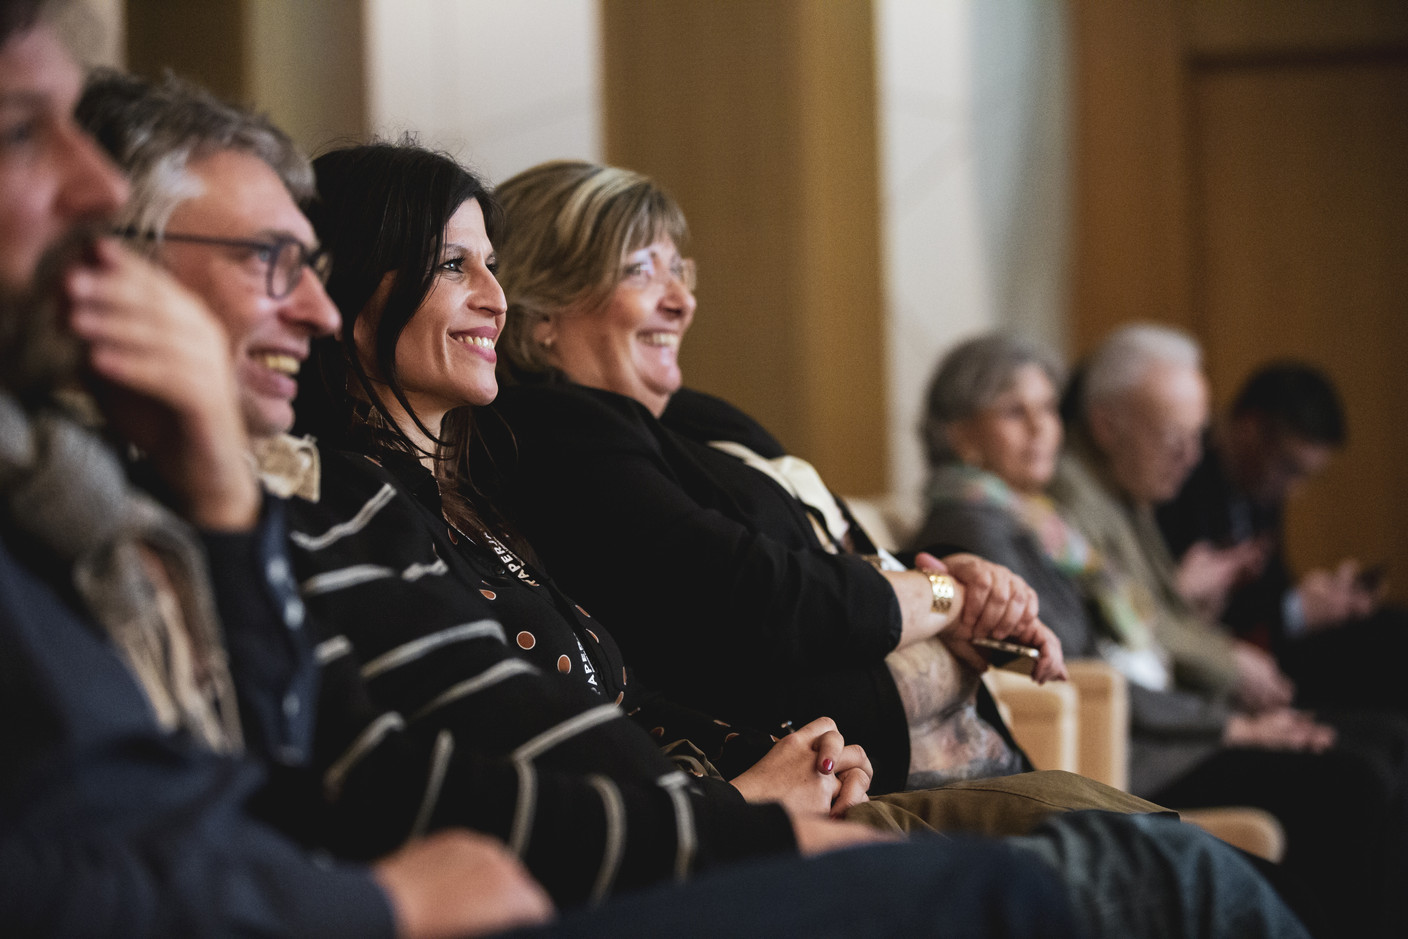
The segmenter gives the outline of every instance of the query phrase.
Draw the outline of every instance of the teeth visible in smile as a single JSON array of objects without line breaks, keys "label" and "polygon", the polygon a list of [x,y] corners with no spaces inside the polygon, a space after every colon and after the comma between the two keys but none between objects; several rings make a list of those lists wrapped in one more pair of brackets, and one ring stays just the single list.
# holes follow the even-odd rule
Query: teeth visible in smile
[{"label": "teeth visible in smile", "polygon": [[456,341],[466,344],[474,345],[482,348],[493,349],[495,345],[494,339],[488,337],[476,336],[455,336]]},{"label": "teeth visible in smile", "polygon": [[679,344],[679,335],[671,332],[648,332],[639,334],[641,340],[644,344],[653,346],[677,348]]},{"label": "teeth visible in smile", "polygon": [[292,355],[276,353],[261,353],[253,356],[254,360],[265,368],[291,376],[296,376],[300,368],[300,361]]}]

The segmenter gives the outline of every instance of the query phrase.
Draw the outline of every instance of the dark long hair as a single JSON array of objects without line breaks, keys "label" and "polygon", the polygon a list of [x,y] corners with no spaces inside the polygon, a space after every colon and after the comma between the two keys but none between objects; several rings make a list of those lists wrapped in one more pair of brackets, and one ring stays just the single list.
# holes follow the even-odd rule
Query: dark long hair
[{"label": "dark long hair", "polygon": [[[314,160],[318,195],[304,208],[321,242],[333,258],[326,291],[341,313],[341,338],[315,341],[310,360],[300,374],[295,432],[313,434],[323,446],[369,453],[399,452],[416,458],[433,455],[447,513],[456,524],[487,530],[483,511],[476,511],[462,453],[470,438],[472,408],[465,406],[448,412],[437,435],[427,428],[408,401],[396,367],[395,354],[400,335],[433,288],[447,223],[461,205],[472,198],[480,205],[491,242],[502,226],[503,213],[483,182],[448,156],[407,142],[375,143],[331,151]],[[387,389],[421,431],[435,443],[431,454],[412,441],[393,420],[383,399]],[[376,319],[370,358],[379,382],[373,382],[353,347],[356,324],[365,315]],[[391,286],[377,310],[372,303],[387,274],[392,274]]]}]

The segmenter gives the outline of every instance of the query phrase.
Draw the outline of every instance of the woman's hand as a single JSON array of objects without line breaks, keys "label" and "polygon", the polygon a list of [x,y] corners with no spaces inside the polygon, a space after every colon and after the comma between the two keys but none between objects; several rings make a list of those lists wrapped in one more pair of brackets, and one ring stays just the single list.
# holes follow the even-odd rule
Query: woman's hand
[{"label": "woman's hand", "polygon": [[959,659],[981,672],[988,667],[988,659],[971,641],[976,638],[989,638],[1030,646],[1038,650],[1039,658],[1031,676],[1036,683],[1067,678],[1060,641],[1051,630],[1037,619],[1038,603],[1035,591],[1020,577],[1006,568],[969,554],[954,554],[942,560],[922,551],[916,558],[916,569],[925,572],[949,573],[960,585],[961,612],[939,633],[939,637]]},{"label": "woman's hand", "polygon": [[1068,674],[1064,664],[1064,656],[1059,638],[1044,624],[1037,619],[1010,634],[1007,641],[1036,648],[1040,654],[1031,677],[1038,685],[1050,680],[1068,680]]},{"label": "woman's hand", "polygon": [[851,806],[865,801],[874,769],[860,745],[847,745],[831,719],[823,716],[778,741],[759,762],[731,782],[751,802],[781,802],[794,816],[807,815],[840,817]]},{"label": "woman's hand", "polygon": [[197,526],[219,530],[241,530],[254,525],[260,506],[259,488],[247,459],[248,444],[240,408],[230,342],[224,329],[202,302],[163,271],[108,239],[95,243],[93,261],[69,271],[64,281],[71,330],[86,343],[89,366],[102,385],[98,392],[100,406],[112,427],[147,455]]}]

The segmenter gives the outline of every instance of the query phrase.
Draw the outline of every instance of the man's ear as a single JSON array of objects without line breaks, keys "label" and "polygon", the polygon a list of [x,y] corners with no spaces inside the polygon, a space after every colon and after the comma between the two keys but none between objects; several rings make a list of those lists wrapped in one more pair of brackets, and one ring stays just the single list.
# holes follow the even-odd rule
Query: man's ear
[{"label": "man's ear", "polygon": [[1119,416],[1116,408],[1106,403],[1092,402],[1087,405],[1086,422],[1095,443],[1099,449],[1107,455],[1114,451],[1120,442],[1121,432]]}]

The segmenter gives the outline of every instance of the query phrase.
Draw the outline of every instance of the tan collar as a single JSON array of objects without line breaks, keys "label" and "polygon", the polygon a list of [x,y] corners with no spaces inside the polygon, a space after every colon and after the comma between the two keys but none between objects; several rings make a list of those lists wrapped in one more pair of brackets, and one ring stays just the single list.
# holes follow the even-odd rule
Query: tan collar
[{"label": "tan collar", "polygon": [[320,496],[320,460],[316,444],[311,437],[298,438],[285,434],[277,436],[255,440],[251,447],[251,457],[255,470],[264,486],[271,494],[283,498],[297,497],[316,503]]}]

